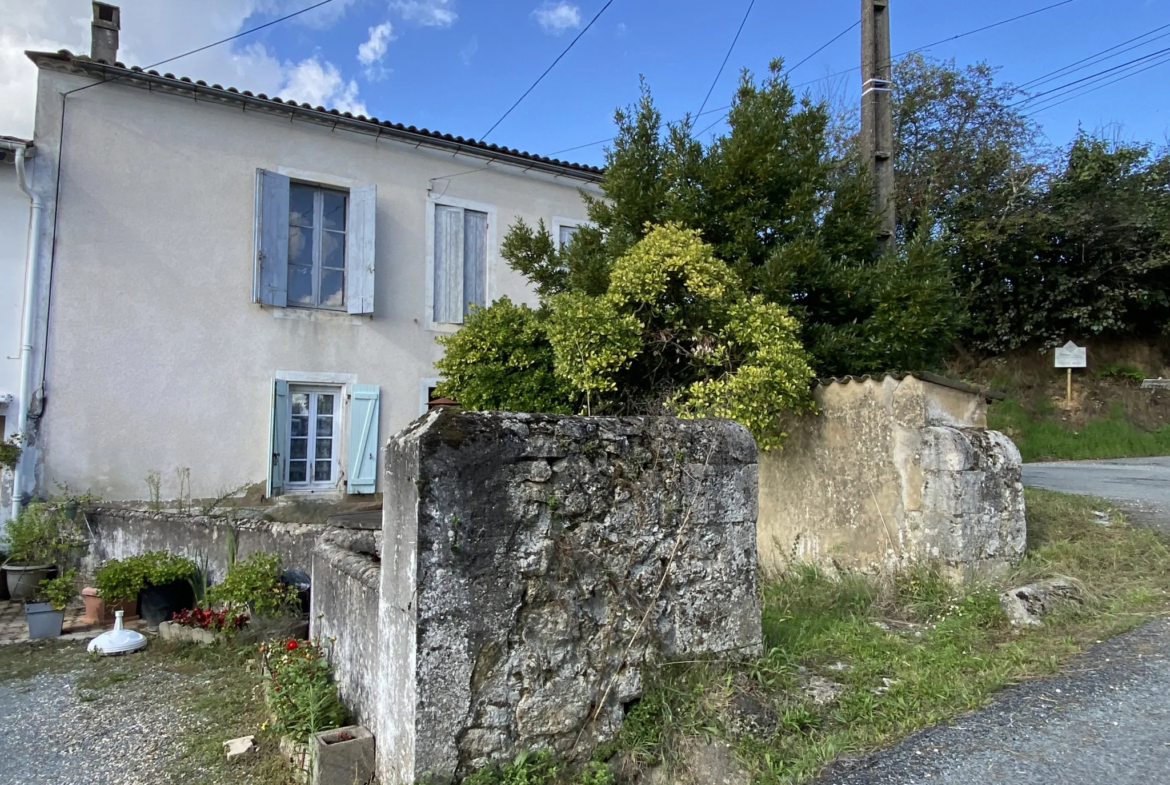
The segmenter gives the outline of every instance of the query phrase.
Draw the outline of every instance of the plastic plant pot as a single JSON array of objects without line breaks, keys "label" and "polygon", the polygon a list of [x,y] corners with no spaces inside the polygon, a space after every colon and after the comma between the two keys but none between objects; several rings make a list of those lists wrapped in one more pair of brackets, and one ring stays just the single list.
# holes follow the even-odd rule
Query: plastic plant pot
[{"label": "plastic plant pot", "polygon": [[194,603],[194,593],[189,581],[179,580],[160,586],[149,586],[140,591],[137,604],[140,617],[151,627],[156,627],[164,621],[170,620],[176,612],[191,607]]},{"label": "plastic plant pot", "polygon": [[33,597],[40,582],[48,578],[54,569],[54,564],[28,565],[16,565],[9,563],[5,563],[4,567],[7,585],[11,599],[16,600],[27,600]]},{"label": "plastic plant pot", "polygon": [[25,603],[25,610],[30,639],[56,638],[60,636],[62,632],[65,610],[55,610],[50,603]]}]

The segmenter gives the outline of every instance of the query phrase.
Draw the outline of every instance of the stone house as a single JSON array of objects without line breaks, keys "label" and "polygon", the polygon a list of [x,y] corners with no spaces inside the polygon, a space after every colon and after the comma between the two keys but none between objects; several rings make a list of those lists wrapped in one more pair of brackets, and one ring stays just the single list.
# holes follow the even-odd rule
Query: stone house
[{"label": "stone house", "polygon": [[466,139],[116,63],[119,9],[95,2],[93,56],[29,51],[39,70],[35,124],[37,164],[32,173],[32,189],[46,201],[37,259],[34,438],[20,469],[22,491],[52,490],[59,481],[111,500],[147,499],[147,475],[158,472],[161,498],[217,496],[224,489],[248,486],[258,493],[335,500],[380,489],[379,444],[425,411],[435,380],[433,364],[442,354],[435,337],[458,330],[470,306],[505,297],[534,304],[536,298],[527,281],[500,258],[500,245],[510,224],[543,220],[562,242],[587,218],[581,192],[600,193],[601,170]]}]

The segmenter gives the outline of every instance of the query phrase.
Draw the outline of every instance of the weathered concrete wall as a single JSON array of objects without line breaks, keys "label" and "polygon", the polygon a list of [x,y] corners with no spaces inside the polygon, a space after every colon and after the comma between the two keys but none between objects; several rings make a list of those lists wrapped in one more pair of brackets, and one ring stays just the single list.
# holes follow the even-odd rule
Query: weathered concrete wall
[{"label": "weathered concrete wall", "polygon": [[889,376],[829,383],[815,389],[819,413],[792,423],[784,449],[760,457],[759,555],[765,567],[778,567],[794,559],[866,569],[924,559],[938,560],[954,568],[995,571],[1021,555],[1026,541],[1019,452],[1006,436],[986,429],[986,402],[978,391],[951,388],[910,376],[900,379]]},{"label": "weathered concrete wall", "polygon": [[374,685],[370,673],[371,663],[377,663],[381,532],[332,530],[325,532],[317,543],[312,560],[312,605],[310,618],[311,634],[328,645],[340,697],[359,723],[371,728],[376,723]]},{"label": "weathered concrete wall", "polygon": [[109,558],[122,558],[155,550],[165,550],[187,557],[201,564],[205,561],[214,581],[221,580],[227,569],[227,535],[229,524],[237,529],[237,554],[240,559],[254,552],[274,553],[280,556],[284,567],[298,569],[307,573],[311,570],[314,544],[325,527],[319,525],[280,523],[255,520],[237,520],[232,522],[225,518],[199,515],[135,510],[100,506],[88,514],[91,543],[89,551],[82,561],[82,573],[88,576]]},{"label": "weathered concrete wall", "polygon": [[404,783],[426,778],[448,779],[492,760],[509,759],[522,749],[545,747],[571,758],[583,758],[618,729],[627,704],[641,696],[641,667],[664,658],[730,651],[757,653],[761,645],[755,538],[757,487],[756,445],[744,428],[727,421],[682,421],[666,418],[585,418],[446,411],[429,414],[393,439],[387,448],[378,651],[368,670],[376,677],[377,701],[372,726],[378,738],[379,774],[384,783]]}]

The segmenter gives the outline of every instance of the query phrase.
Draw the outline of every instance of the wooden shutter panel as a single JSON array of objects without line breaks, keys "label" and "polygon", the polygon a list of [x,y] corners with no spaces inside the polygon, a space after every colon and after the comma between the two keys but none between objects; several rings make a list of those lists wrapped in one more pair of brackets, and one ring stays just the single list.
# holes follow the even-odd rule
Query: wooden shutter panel
[{"label": "wooden shutter panel", "polygon": [[256,184],[255,235],[256,258],[255,263],[255,301],[269,305],[284,307],[287,303],[288,254],[289,236],[289,198],[290,182],[287,176],[258,168]]},{"label": "wooden shutter panel", "polygon": [[287,430],[289,417],[288,404],[288,381],[277,379],[274,383],[270,411],[269,462],[266,496],[270,498],[281,494],[283,490],[285,467],[285,452],[287,441]]},{"label": "wooden shutter panel", "polygon": [[434,303],[434,321],[441,323],[463,323],[463,311],[464,272],[463,263],[463,212],[462,208],[436,205],[434,217],[435,232],[434,247]]},{"label": "wooden shutter panel", "polygon": [[369,185],[350,189],[346,231],[346,301],[348,314],[372,314],[374,310],[376,196],[376,185]]},{"label": "wooden shutter panel", "polygon": [[486,266],[487,244],[487,213],[468,210],[464,214],[463,290],[461,313],[466,314],[470,312],[471,303],[481,307],[486,304]]},{"label": "wooden shutter panel", "polygon": [[379,387],[375,385],[364,385],[358,384],[353,386],[350,407],[347,492],[353,494],[367,494],[375,492],[377,475],[379,400]]}]

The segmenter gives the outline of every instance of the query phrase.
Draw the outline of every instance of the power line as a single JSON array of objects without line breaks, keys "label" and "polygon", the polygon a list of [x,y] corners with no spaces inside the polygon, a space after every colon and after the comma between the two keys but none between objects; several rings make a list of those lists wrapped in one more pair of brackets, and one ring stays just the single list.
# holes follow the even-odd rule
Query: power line
[{"label": "power line", "polygon": [[1009,106],[1011,108],[1035,102],[1039,98],[1062,91],[1098,77],[1108,75],[1131,66],[1147,61],[1152,58],[1170,53],[1170,47],[1168,47],[1121,64],[1073,81],[1052,89],[1032,95]]},{"label": "power line", "polygon": [[861,22],[859,20],[848,27],[836,36],[789,69],[787,73],[791,73],[806,63],[852,30],[860,26]]},{"label": "power line", "polygon": [[1080,86],[1080,88],[1074,89],[1063,95],[1054,96],[1046,101],[1041,101],[1037,107],[1030,107],[1033,109],[1026,116],[1031,117],[1054,107],[1079,98],[1106,87],[1145,72],[1159,66],[1170,63],[1170,55],[1166,55],[1155,62],[1144,67],[1119,76],[1089,89],[1083,89],[1096,82],[1092,82]]},{"label": "power line", "polygon": [[[233,35],[147,66],[142,70],[150,70],[186,57],[232,41],[275,25],[331,3],[334,0],[322,0],[315,4],[284,16]],[[62,95],[68,95],[102,84],[122,78],[122,74],[114,79],[93,83],[67,92]]]},{"label": "power line", "polygon": [[[1090,65],[1112,58],[1103,56],[1115,50],[1170,27],[1170,23],[1120,43],[1114,46],[1093,54],[1019,85],[1018,89],[1025,90],[1030,87],[1041,85],[1079,69],[1073,68],[1082,64]],[[1112,57],[1167,37],[1170,32],[1128,48],[1117,52]]]},{"label": "power line", "polygon": [[737,31],[712,83],[696,115],[696,117],[702,113],[706,104],[719,80],[728,61],[736,45],[746,23],[754,6],[755,0],[751,0],[749,4]]},{"label": "power line", "polygon": [[541,75],[499,119],[481,136],[480,141],[484,141],[490,135],[535,88],[573,47],[577,42],[594,24],[615,0],[608,0],[588,24],[570,43]]}]

